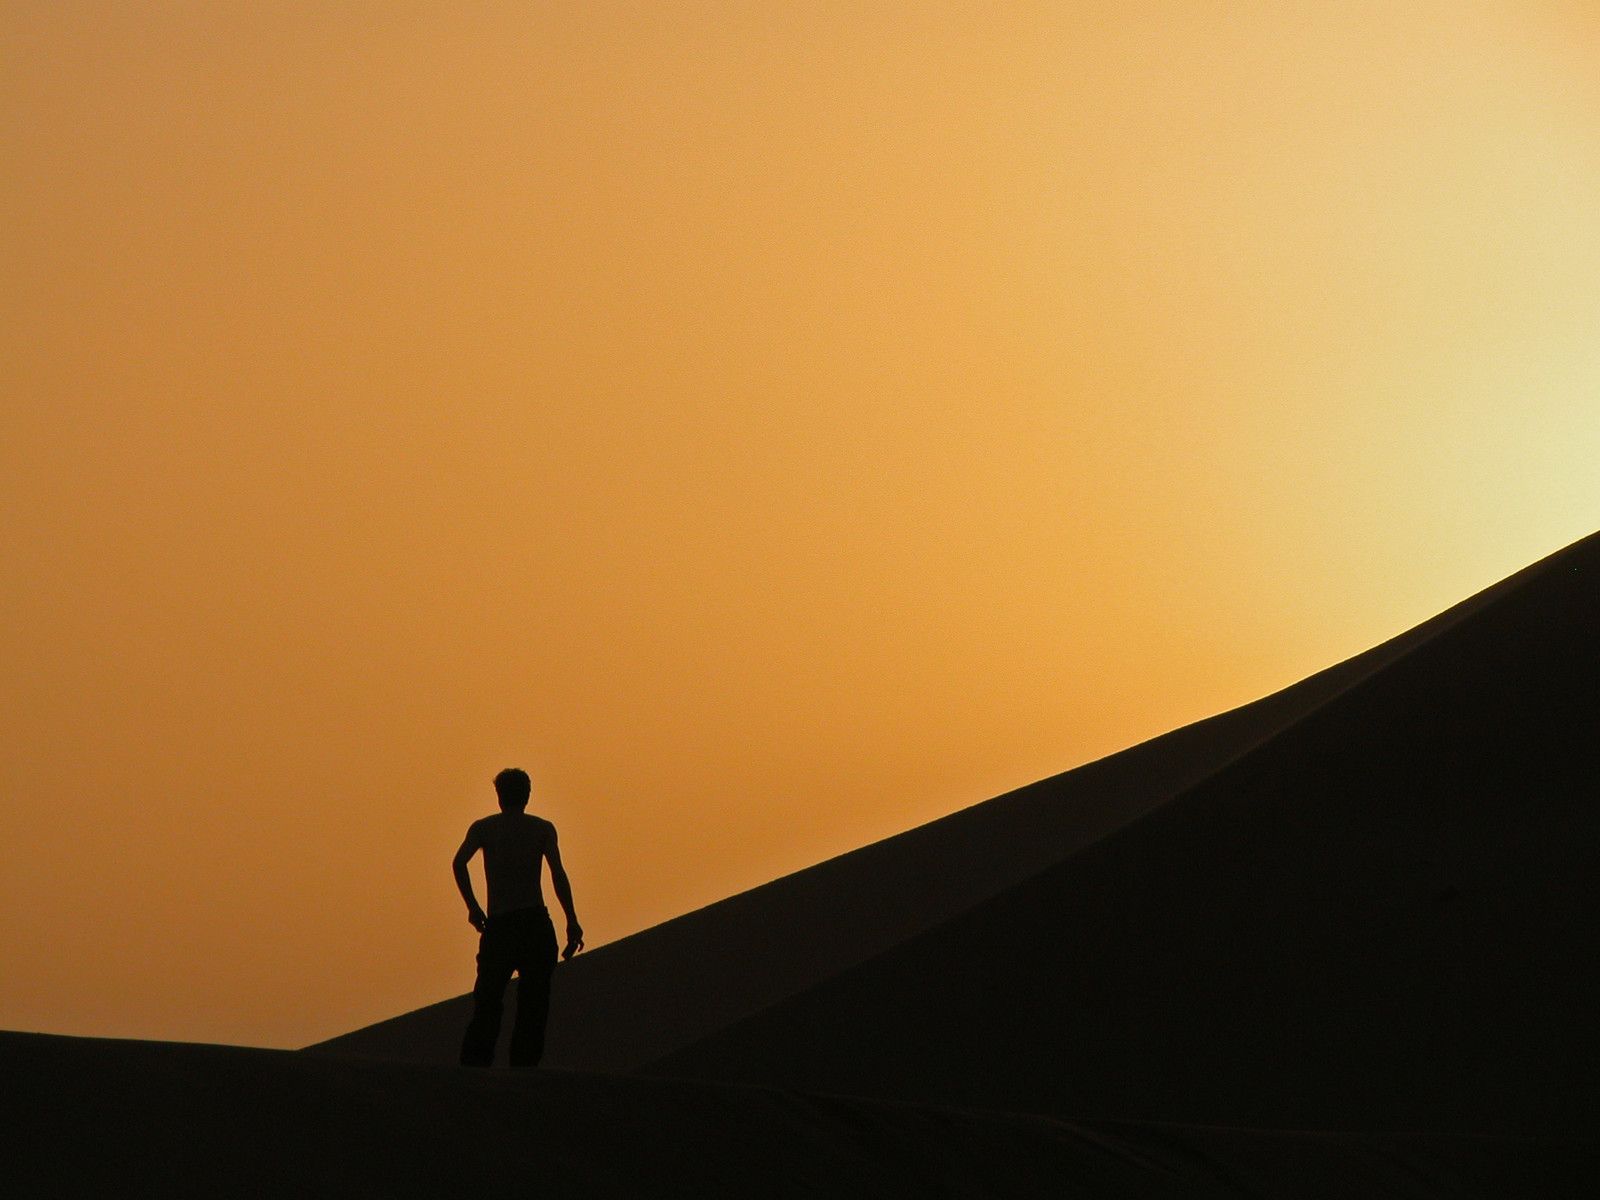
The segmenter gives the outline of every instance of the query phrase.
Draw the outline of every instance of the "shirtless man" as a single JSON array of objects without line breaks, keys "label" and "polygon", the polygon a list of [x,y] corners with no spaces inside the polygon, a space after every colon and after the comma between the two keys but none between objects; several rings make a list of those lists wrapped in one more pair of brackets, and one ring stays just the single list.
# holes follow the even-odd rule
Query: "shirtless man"
[{"label": "shirtless man", "polygon": [[[468,909],[468,921],[480,932],[473,1016],[461,1044],[461,1064],[486,1067],[492,1064],[500,1027],[503,994],[514,970],[518,976],[517,1012],[509,1051],[512,1068],[537,1067],[543,1053],[550,987],[557,951],[554,929],[542,899],[541,861],[549,860],[552,885],[567,919],[567,939],[562,958],[569,959],[583,947],[583,933],[575,914],[570,884],[560,857],[554,824],[525,812],[532,787],[527,773],[510,767],[493,779],[502,812],[473,822],[452,861],[455,880]],[[467,866],[473,854],[483,851],[488,897],[488,914],[477,904]]]}]

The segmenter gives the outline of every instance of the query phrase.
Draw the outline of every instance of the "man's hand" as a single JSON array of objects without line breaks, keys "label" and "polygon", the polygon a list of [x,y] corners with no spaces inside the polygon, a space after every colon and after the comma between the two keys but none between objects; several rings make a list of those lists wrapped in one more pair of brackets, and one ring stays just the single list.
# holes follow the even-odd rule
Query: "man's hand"
[{"label": "man's hand", "polygon": [[583,948],[583,929],[575,922],[569,922],[567,929],[567,943],[562,953],[563,960],[569,960]]},{"label": "man's hand", "polygon": [[469,910],[468,918],[469,922],[480,934],[484,932],[486,924],[486,917],[483,911],[479,908],[475,906]]}]

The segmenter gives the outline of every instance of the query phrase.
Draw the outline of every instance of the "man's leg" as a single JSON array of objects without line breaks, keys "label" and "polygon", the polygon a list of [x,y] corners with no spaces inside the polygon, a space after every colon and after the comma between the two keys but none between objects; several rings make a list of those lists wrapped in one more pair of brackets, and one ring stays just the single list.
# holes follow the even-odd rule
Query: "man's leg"
[{"label": "man's leg", "polygon": [[525,928],[518,963],[518,988],[517,1011],[510,1046],[510,1065],[514,1068],[532,1068],[538,1065],[543,1057],[551,982],[557,958],[557,945],[553,926],[548,916],[542,914]]},{"label": "man's leg", "polygon": [[514,955],[503,930],[490,923],[481,935],[477,961],[477,975],[473,992],[474,1012],[463,1039],[460,1054],[461,1065],[484,1067],[491,1066],[500,1030],[503,996],[514,966]]}]

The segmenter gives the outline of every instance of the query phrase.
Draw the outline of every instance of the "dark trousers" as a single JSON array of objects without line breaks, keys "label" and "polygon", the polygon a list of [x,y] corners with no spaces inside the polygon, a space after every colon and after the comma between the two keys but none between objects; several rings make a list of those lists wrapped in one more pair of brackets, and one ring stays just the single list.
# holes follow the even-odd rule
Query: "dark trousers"
[{"label": "dark trousers", "polygon": [[474,1012],[462,1042],[460,1060],[463,1065],[488,1067],[492,1063],[500,1029],[504,992],[514,970],[518,976],[517,1007],[509,1054],[512,1067],[534,1067],[543,1056],[551,979],[557,958],[556,936],[547,911],[541,907],[516,910],[490,916],[480,937],[476,982],[473,990]]}]

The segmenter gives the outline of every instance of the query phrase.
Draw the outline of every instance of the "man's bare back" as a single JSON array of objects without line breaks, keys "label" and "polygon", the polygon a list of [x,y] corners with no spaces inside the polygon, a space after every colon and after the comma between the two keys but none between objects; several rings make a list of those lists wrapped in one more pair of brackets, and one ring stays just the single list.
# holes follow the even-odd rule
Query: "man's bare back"
[{"label": "man's bare back", "polygon": [[528,813],[502,812],[476,821],[468,830],[466,841],[482,850],[488,895],[487,912],[490,916],[522,908],[543,906],[542,866],[547,850],[555,845],[555,826],[548,821]]},{"label": "man's bare back", "polygon": [[[562,956],[567,959],[582,948],[582,930],[576,919],[569,880],[562,864],[555,825],[545,819],[512,809],[474,821],[452,861],[456,882],[469,911],[469,922],[481,932],[488,917],[527,908],[543,908],[542,861],[549,860],[552,886],[568,920],[568,939]],[[479,850],[483,852],[488,901],[487,915],[477,904],[466,865]]]}]

